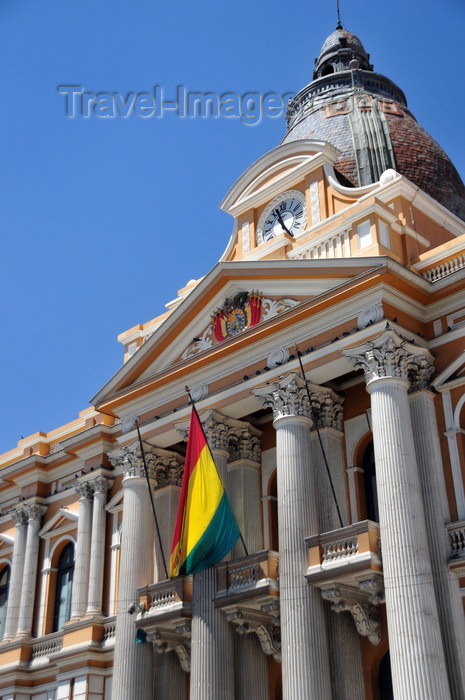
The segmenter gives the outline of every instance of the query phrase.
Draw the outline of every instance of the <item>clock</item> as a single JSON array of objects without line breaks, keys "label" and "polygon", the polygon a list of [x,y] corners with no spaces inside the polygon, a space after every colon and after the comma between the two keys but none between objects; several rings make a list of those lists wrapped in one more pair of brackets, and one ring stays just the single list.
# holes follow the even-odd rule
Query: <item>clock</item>
[{"label": "clock", "polygon": [[260,218],[257,228],[257,242],[258,244],[285,233],[294,237],[299,233],[305,229],[306,217],[305,197],[299,190],[290,190],[275,198],[264,210]]}]

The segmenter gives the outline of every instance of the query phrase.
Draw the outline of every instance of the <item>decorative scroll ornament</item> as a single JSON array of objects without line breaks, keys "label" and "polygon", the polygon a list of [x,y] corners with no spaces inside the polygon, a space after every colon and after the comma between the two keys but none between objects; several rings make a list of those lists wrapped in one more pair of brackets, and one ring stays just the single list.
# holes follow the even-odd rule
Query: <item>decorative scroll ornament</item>
[{"label": "decorative scroll ornament", "polygon": [[226,299],[222,307],[215,312],[212,323],[214,336],[218,342],[237,335],[246,329],[255,325],[260,321],[261,313],[262,294],[257,291],[249,292],[240,292],[232,297]]},{"label": "decorative scroll ornament", "polygon": [[321,590],[321,594],[323,598],[331,603],[331,607],[337,614],[346,611],[351,613],[358,632],[362,636],[366,636],[373,645],[377,645],[381,638],[381,625],[379,611],[377,607],[369,601],[361,599],[357,592],[343,585],[335,585]]},{"label": "decorative scroll ornament", "polygon": [[273,602],[260,606],[260,611],[240,606],[235,606],[226,613],[227,620],[234,625],[235,629],[238,634],[247,634],[256,633],[263,652],[267,655],[271,655],[276,661],[281,662],[281,635],[279,611],[279,603],[272,601]]}]

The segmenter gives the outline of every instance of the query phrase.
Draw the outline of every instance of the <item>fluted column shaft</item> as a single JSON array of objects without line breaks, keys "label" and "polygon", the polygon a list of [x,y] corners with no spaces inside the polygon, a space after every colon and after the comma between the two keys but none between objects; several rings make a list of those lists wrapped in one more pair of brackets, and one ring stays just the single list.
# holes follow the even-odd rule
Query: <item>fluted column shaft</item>
[{"label": "fluted column shaft", "polygon": [[40,542],[38,535],[42,516],[47,509],[36,504],[25,506],[27,514],[28,521],[22,587],[21,592],[21,603],[18,622],[18,628],[17,632],[18,636],[29,637],[32,632],[32,627],[38,563],[39,546]]},{"label": "fluted column shaft", "polygon": [[389,329],[369,344],[352,350],[352,364],[364,369],[371,402],[383,565],[393,687],[396,700],[424,700],[429,697],[438,700],[450,700],[450,694],[439,624],[422,493],[416,457],[411,417],[407,391],[412,377],[420,372],[428,376],[430,357],[428,351],[409,344]]},{"label": "fluted column shaft", "polygon": [[128,606],[137,600],[137,588],[150,583],[153,575],[153,562],[154,528],[147,484],[143,477],[127,477],[123,480],[124,492],[124,503],[120,561],[120,568],[115,649],[112,700],[151,700],[152,686],[151,644],[137,644],[135,640],[136,630],[133,616],[128,613]]},{"label": "fluted column shaft", "polygon": [[[220,609],[215,608],[214,600],[217,589],[216,570],[212,567],[193,575],[193,610],[191,640],[191,663],[190,700],[235,700],[234,681],[234,666],[232,662],[234,657],[233,630],[228,624],[226,617]],[[228,454],[227,450],[212,447],[212,452],[216,465],[226,487]]]},{"label": "fluted column shaft", "polygon": [[8,601],[5,625],[5,630],[3,640],[8,640],[16,636],[21,599],[21,592],[25,560],[25,556],[27,537],[27,515],[24,509],[20,508],[15,511],[13,515],[16,522],[16,527],[10,583],[9,588]]},{"label": "fluted column shaft", "polygon": [[73,582],[71,612],[71,620],[75,620],[84,616],[87,608],[89,577],[89,571],[91,547],[92,521],[92,504],[93,490],[88,481],[77,485],[76,490],[79,495],[79,513]]},{"label": "fluted column shaft", "polygon": [[86,614],[98,615],[102,615],[102,604],[105,552],[106,516],[105,507],[107,496],[107,491],[111,486],[111,482],[104,478],[99,477],[91,483],[94,490],[92,521],[89,577],[89,583],[87,609]]},{"label": "fluted column shaft", "polygon": [[136,629],[134,615],[128,614],[128,605],[138,602],[137,593],[138,587],[152,584],[154,559],[153,555],[155,530],[148,486],[144,474],[139,445],[134,443],[128,447],[109,454],[110,459],[115,466],[122,467],[124,471],[123,488],[124,492],[117,613],[112,692],[112,700],[152,700],[153,692],[153,666],[152,645],[148,643],[136,643]]},{"label": "fluted column shaft", "polygon": [[465,700],[465,674],[464,670],[465,638],[465,626],[461,596],[457,578],[448,570],[447,559],[450,546],[445,524],[450,520],[442,462],[433,394],[425,389],[410,395],[410,406],[412,418],[414,439],[425,505],[426,523],[434,575],[433,577],[450,686],[453,700]]},{"label": "fluted column shaft", "polygon": [[314,478],[311,460],[310,406],[304,380],[293,372],[273,384],[253,391],[262,404],[271,406],[274,414],[274,425],[276,429],[278,519],[280,554],[280,604],[283,700],[295,700],[302,697],[311,700],[328,700],[332,697],[329,664],[329,658],[323,599],[319,591],[307,584],[305,577],[307,569],[307,551],[305,537],[318,532],[318,519]]},{"label": "fluted column shaft", "polygon": [[305,537],[318,532],[318,523],[315,493],[309,457],[311,453],[309,418],[295,416],[280,416],[273,421],[277,432],[277,466],[278,522],[280,550],[280,605],[283,689],[283,700],[307,697],[316,700],[331,698],[328,652],[323,602],[319,591],[308,585],[304,575],[307,568],[307,551]]}]

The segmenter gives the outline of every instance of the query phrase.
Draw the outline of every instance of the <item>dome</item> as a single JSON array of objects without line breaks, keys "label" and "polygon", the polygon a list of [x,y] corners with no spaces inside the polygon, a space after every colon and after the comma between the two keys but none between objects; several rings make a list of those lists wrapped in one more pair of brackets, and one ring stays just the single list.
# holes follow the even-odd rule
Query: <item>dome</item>
[{"label": "dome", "polygon": [[313,76],[314,79],[326,75],[348,68],[351,60],[357,60],[360,68],[371,70],[372,68],[369,62],[369,56],[366,52],[361,42],[356,35],[339,26],[324,42],[319,55],[318,59],[315,60],[315,70]]},{"label": "dome", "polygon": [[303,139],[325,140],[335,146],[341,154],[335,165],[336,174],[342,184],[349,186],[361,186],[378,182],[383,172],[390,168],[394,169],[465,221],[465,186],[452,162],[430,134],[421,127],[407,107],[407,101],[401,89],[389,79],[375,72],[361,41],[352,33],[339,27],[325,41],[315,62],[313,81],[299,92],[289,105],[286,118],[287,132],[282,143]]}]

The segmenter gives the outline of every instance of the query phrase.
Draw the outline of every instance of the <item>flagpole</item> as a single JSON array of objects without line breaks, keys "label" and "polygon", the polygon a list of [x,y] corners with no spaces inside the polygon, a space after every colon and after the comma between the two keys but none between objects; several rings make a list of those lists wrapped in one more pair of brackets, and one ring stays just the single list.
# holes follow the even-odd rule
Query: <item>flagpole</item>
[{"label": "flagpole", "polygon": [[142,457],[145,475],[146,477],[154,519],[161,553],[162,560],[166,578],[167,579],[169,578],[163,548],[159,526],[158,519],[156,513],[155,506],[153,498],[152,490],[149,478],[145,455],[143,445],[139,428],[138,420],[136,419],[135,423],[139,441]]},{"label": "flagpole", "polygon": [[[185,384],[185,390],[188,395],[189,399],[189,403],[190,403],[198,418],[199,423],[203,432],[208,449],[211,451],[205,431],[199,415],[194,401],[191,396],[189,387]],[[249,555],[240,527],[239,530],[239,536],[243,546],[246,556],[250,556]],[[218,471],[221,482],[222,481],[221,476]],[[224,489],[224,483],[223,486]]]},{"label": "flagpole", "polygon": [[311,412],[315,426],[319,442],[322,452],[325,466],[335,504],[341,528],[343,527],[343,523],[340,511],[334,486],[326,455],[318,426],[318,421],[312,404],[311,395],[307,380],[305,374],[302,362],[300,350],[298,348],[296,344],[295,347],[300,367],[305,384]]}]

